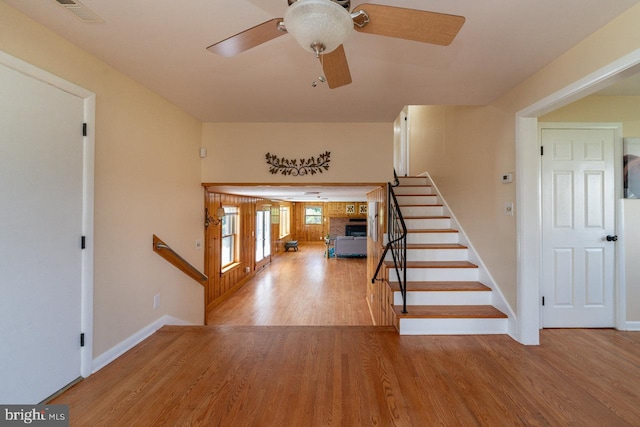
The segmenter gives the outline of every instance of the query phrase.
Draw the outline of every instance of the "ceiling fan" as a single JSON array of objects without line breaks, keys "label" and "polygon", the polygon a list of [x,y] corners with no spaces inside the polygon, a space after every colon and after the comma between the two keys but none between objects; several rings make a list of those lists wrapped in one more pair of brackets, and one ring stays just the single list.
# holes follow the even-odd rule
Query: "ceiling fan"
[{"label": "ceiling fan", "polygon": [[320,60],[328,88],[335,88],[346,85],[352,82],[343,44],[354,29],[360,32],[446,46],[451,43],[465,22],[465,18],[461,16],[382,5],[364,4],[357,6],[349,13],[351,0],[288,0],[289,5],[283,18],[272,19],[207,47],[208,51],[227,57],[231,57],[287,33],[291,34],[304,49],[315,54]]}]

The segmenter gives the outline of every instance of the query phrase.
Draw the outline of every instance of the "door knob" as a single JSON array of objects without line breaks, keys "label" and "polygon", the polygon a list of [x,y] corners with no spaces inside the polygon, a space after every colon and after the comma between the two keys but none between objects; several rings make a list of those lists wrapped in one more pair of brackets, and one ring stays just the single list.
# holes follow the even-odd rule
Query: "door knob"
[{"label": "door knob", "polygon": [[606,238],[607,241],[614,241],[614,242],[618,240],[618,236],[616,235],[607,235]]}]

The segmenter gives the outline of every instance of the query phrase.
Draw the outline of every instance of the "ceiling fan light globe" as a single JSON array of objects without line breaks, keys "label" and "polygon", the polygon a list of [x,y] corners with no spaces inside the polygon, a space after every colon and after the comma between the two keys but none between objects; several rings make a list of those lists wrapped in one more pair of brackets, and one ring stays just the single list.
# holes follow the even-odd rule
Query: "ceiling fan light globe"
[{"label": "ceiling fan light globe", "polygon": [[324,53],[329,53],[345,42],[353,30],[353,21],[349,12],[341,6],[329,0],[298,0],[287,9],[284,18],[284,23],[287,31],[298,43],[302,48],[312,53],[317,53],[312,46],[324,45]]}]

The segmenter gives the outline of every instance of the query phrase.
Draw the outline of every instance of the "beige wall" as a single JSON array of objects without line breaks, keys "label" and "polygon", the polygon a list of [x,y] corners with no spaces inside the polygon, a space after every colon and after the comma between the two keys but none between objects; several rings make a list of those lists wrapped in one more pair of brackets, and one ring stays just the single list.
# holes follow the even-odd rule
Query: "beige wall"
[{"label": "beige wall", "polygon": [[539,122],[618,122],[623,124],[623,137],[640,137],[640,96],[597,96],[589,96],[538,118]]},{"label": "beige wall", "polygon": [[[511,306],[516,310],[517,280],[517,245],[515,217],[506,217],[502,211],[505,201],[515,201],[515,184],[501,184],[499,178],[502,173],[515,171],[515,118],[517,112],[624,56],[640,48],[640,5],[637,5],[583,41],[489,106],[477,107],[415,107],[410,109],[410,123],[412,128],[422,122],[432,127],[411,136],[410,149],[421,159],[412,159],[411,174],[428,171],[434,179]],[[638,320],[632,315],[637,309],[629,311],[628,321]],[[633,293],[628,289],[627,295],[632,298]]]},{"label": "beige wall", "polygon": [[[186,258],[202,270],[203,252],[195,249],[195,239],[203,239],[202,213],[203,192],[200,186],[200,165],[198,151],[201,141],[201,123],[150,91],[26,17],[0,1],[0,50],[21,59],[86,89],[96,93],[95,168],[94,358],[164,315],[169,315],[193,323],[203,322],[203,288],[172,267],[152,251],[152,234],[156,234],[179,251]],[[153,310],[153,295],[161,293],[161,308]]]},{"label": "beige wall", "polygon": [[504,202],[515,202],[515,184],[501,184],[500,175],[514,171],[514,145],[506,145],[498,150],[494,144],[501,139],[504,124],[509,118],[498,109],[491,107],[455,106],[409,106],[411,169],[413,175],[428,172],[462,226],[511,306],[515,308],[516,295],[515,276],[516,272],[515,233],[515,216],[504,216],[503,211]]},{"label": "beige wall", "polygon": [[[208,149],[208,156],[202,160],[202,181],[209,183],[294,183],[300,182],[327,183],[378,183],[391,181],[393,177],[393,123],[205,123],[203,127],[203,145]],[[293,177],[280,174],[271,174],[265,160],[265,155],[269,153],[289,159],[316,157],[326,151],[331,152],[330,169],[321,174]]]}]

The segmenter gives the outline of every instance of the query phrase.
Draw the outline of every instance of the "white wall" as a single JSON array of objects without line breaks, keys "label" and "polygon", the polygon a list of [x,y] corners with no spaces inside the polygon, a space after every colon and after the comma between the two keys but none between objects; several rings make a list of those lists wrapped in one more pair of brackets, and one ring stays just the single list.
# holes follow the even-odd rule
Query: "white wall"
[{"label": "white wall", "polygon": [[623,219],[625,232],[622,240],[624,245],[624,252],[626,261],[625,266],[626,292],[627,304],[626,308],[627,321],[632,322],[640,322],[640,221],[640,200],[636,199],[627,199],[622,202],[623,208]]}]

